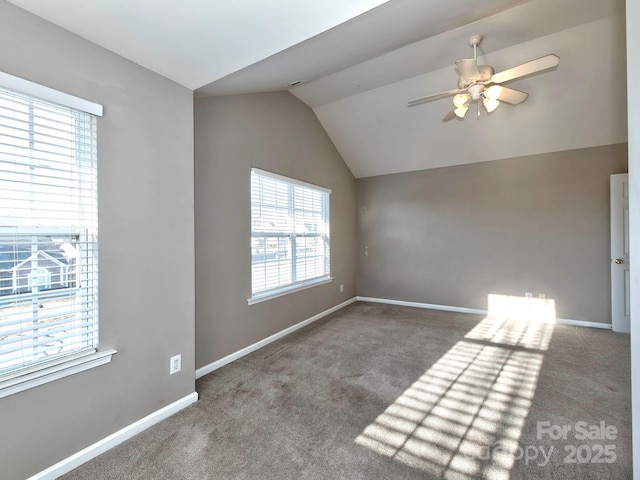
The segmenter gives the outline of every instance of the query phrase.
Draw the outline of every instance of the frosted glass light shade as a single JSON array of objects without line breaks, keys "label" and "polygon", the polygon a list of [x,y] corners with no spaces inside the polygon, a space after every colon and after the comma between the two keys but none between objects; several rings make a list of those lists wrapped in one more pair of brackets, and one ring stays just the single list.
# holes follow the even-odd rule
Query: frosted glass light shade
[{"label": "frosted glass light shade", "polygon": [[454,110],[455,115],[459,117],[460,118],[464,118],[465,115],[468,109],[468,106],[463,105],[458,107]]},{"label": "frosted glass light shade", "polygon": [[471,97],[467,94],[458,94],[454,96],[453,100],[453,104],[456,108],[460,108],[464,106],[465,102],[466,104],[470,98]]},{"label": "frosted glass light shade", "polygon": [[487,112],[491,113],[492,112],[499,106],[500,102],[499,100],[495,100],[486,98],[483,102],[484,105],[487,111]]},{"label": "frosted glass light shade", "polygon": [[486,89],[484,93],[484,97],[490,100],[498,100],[500,96],[502,89],[499,85],[494,85]]}]

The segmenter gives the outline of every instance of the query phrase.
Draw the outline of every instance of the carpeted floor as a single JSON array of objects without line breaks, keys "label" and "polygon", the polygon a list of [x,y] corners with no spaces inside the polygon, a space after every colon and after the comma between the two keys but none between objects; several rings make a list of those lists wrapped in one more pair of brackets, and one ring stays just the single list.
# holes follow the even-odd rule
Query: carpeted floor
[{"label": "carpeted floor", "polygon": [[479,316],[358,302],[198,380],[196,387],[201,399],[197,403],[62,477],[66,479],[430,479],[491,480],[532,478],[563,479],[632,479],[629,336],[604,330],[512,320],[506,321]]}]

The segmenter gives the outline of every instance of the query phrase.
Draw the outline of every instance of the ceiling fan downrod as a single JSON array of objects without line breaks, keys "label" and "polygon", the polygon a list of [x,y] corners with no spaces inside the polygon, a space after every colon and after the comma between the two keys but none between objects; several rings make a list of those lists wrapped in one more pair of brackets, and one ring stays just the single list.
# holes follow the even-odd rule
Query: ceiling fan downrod
[{"label": "ceiling fan downrod", "polygon": [[474,54],[474,60],[478,61],[477,60],[477,48],[481,43],[483,39],[483,35],[474,35],[468,38],[468,45],[473,48]]}]

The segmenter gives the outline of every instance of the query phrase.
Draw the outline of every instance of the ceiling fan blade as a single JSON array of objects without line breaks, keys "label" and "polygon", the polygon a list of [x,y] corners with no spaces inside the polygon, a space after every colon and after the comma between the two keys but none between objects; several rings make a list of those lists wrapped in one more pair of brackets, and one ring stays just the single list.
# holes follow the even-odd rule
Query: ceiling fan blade
[{"label": "ceiling fan blade", "polygon": [[528,98],[529,94],[521,91],[510,88],[500,86],[500,92],[497,99],[503,102],[513,105],[517,105],[523,102]]},{"label": "ceiling fan blade", "polygon": [[459,74],[468,82],[480,80],[481,76],[476,60],[472,59],[464,59],[455,61]]},{"label": "ceiling fan blade", "polygon": [[489,82],[499,84],[529,75],[555,67],[559,64],[559,57],[553,53],[545,56],[508,69],[493,75]]},{"label": "ceiling fan blade", "polygon": [[464,90],[455,89],[451,90],[416,99],[412,100],[408,102],[408,107],[412,107],[417,105],[447,97],[463,92]]},{"label": "ceiling fan blade", "polygon": [[442,122],[446,122],[451,120],[455,118],[455,108],[451,110],[447,113],[447,115],[443,118]]}]

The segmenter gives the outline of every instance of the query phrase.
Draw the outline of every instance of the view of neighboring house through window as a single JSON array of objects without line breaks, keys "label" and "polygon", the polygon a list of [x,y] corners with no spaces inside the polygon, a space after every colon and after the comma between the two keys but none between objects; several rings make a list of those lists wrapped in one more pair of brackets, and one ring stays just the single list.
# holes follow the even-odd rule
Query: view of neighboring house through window
[{"label": "view of neighboring house through window", "polygon": [[33,370],[38,365],[95,351],[98,342],[97,317],[97,244],[96,121],[94,115],[38,99],[0,86],[0,380],[14,377]]},{"label": "view of neighboring house through window", "polygon": [[252,270],[252,297],[249,301],[279,294],[316,283],[329,280],[330,269],[329,240],[329,198],[330,190],[257,169],[252,169],[251,178],[251,248]]}]

